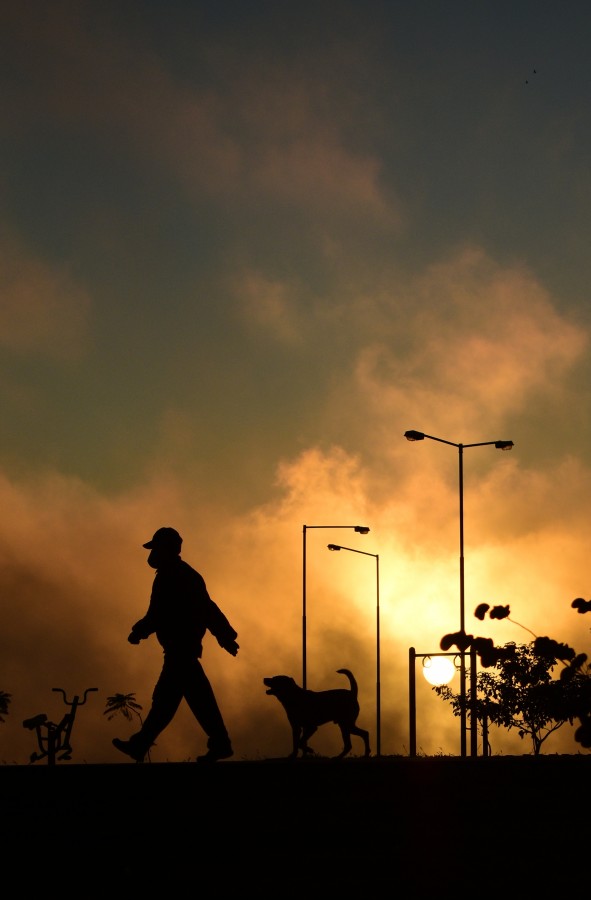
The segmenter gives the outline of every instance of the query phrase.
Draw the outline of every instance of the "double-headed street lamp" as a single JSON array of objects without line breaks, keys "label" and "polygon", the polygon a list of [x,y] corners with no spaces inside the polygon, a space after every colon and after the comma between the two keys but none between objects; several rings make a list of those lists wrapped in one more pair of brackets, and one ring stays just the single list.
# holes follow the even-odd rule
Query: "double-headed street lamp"
[{"label": "double-headed street lamp", "polygon": [[[512,441],[502,440],[472,443],[468,444],[451,442],[416,430],[408,430],[404,435],[406,439],[412,442],[421,441],[426,438],[458,448],[459,460],[459,509],[460,531],[460,632],[465,633],[465,605],[464,582],[464,514],[463,491],[463,452],[465,448],[477,447],[490,445],[501,450],[510,450],[514,445]],[[461,756],[466,756],[466,672],[465,651],[460,652],[460,708],[461,730]],[[471,755],[477,755],[477,740],[476,723],[473,716],[471,735]]]},{"label": "double-headed street lamp", "polygon": [[307,631],[306,616],[307,606],[306,569],[307,565],[306,554],[306,537],[308,529],[335,529],[348,528],[359,534],[367,534],[370,530],[368,526],[352,525],[303,525],[303,577],[302,600],[302,683],[303,690],[307,688]]},{"label": "double-headed street lamp", "polygon": [[379,555],[352,548],[334,544],[328,544],[328,549],[334,551],[346,550],[368,556],[374,557],[376,561],[376,752],[378,757],[381,756],[381,708],[380,685],[380,603],[379,580]]}]

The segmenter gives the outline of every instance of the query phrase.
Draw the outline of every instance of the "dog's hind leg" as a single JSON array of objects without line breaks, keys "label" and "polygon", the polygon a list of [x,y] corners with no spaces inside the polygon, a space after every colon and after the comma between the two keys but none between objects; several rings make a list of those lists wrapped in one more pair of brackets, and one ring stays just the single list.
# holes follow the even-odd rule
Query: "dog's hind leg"
[{"label": "dog's hind leg", "polygon": [[368,731],[357,726],[352,726],[350,729],[351,734],[354,734],[362,738],[364,743],[364,756],[369,757],[371,752],[370,748],[369,735]]},{"label": "dog's hind leg", "polygon": [[352,750],[352,745],[350,735],[350,730],[338,722],[343,741],[343,747],[342,751],[333,758],[338,759],[342,758],[348,754]]}]

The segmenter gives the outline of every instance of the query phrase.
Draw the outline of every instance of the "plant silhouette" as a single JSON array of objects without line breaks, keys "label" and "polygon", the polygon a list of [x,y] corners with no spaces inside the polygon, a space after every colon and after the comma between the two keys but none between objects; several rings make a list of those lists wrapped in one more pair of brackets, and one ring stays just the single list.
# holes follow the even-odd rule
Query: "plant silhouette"
[{"label": "plant silhouette", "polygon": [[107,698],[106,707],[103,714],[110,720],[119,714],[123,715],[128,721],[132,721],[134,715],[138,716],[141,724],[142,720],[140,710],[144,707],[135,700],[135,691],[127,694],[121,693],[117,693]]},{"label": "plant silhouette", "polygon": [[9,707],[12,699],[12,695],[10,693],[0,690],[0,722],[5,722],[5,718],[9,712]]},{"label": "plant silhouette", "polygon": [[[116,716],[121,715],[129,721],[132,721],[134,716],[137,716],[142,726],[143,720],[141,715],[142,705],[135,700],[135,692],[125,693],[117,693],[107,698],[106,707],[103,713],[109,721]],[[149,750],[147,756],[148,761],[151,761]]]},{"label": "plant silhouette", "polygon": [[[480,672],[477,677],[477,690],[483,697],[470,698],[474,713],[482,723],[489,721],[507,728],[518,727],[521,738],[529,734],[532,741],[534,755],[539,754],[542,745],[549,735],[566,723],[578,719],[580,723],[574,735],[575,741],[587,749],[591,749],[591,666],[586,653],[578,653],[569,645],[545,636],[536,636],[529,628],[510,618],[510,607],[480,603],[473,614],[481,621],[488,615],[491,619],[507,619],[532,634],[534,640],[528,645],[507,644],[497,647],[490,638],[476,637],[461,631],[445,635],[440,642],[441,649],[446,651],[455,645],[462,653],[471,648],[479,658],[483,669],[495,668],[496,673]],[[460,715],[462,699],[446,686],[437,686],[434,690],[445,700],[452,703],[455,715]],[[578,597],[570,605],[581,614],[591,611],[591,601]],[[559,677],[555,678],[552,671],[558,664],[562,665]]]},{"label": "plant silhouette", "polygon": [[[553,678],[552,670],[558,663],[550,646],[545,653],[534,642],[524,645],[508,644],[499,649],[508,651],[503,655],[499,655],[493,671],[479,672],[477,676],[477,699],[470,704],[480,724],[491,724],[511,730],[516,728],[521,739],[529,737],[532,743],[533,755],[539,755],[543,744],[551,734],[560,728],[572,717],[568,686],[560,679]],[[435,692],[443,699],[452,703],[454,714],[459,715],[461,698],[450,689],[448,685],[434,687]]]}]

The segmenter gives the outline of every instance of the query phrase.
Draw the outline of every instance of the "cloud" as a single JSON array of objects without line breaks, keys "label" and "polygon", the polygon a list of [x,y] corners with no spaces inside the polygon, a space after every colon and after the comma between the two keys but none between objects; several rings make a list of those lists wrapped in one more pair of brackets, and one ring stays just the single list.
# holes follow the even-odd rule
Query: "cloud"
[{"label": "cloud", "polygon": [[[158,167],[166,177],[173,177],[199,203],[211,196],[229,206],[245,203],[288,205],[314,218],[320,234],[329,225],[337,228],[345,217],[399,228],[400,210],[391,196],[386,200],[380,183],[381,161],[364,147],[359,135],[351,138],[351,105],[363,111],[363,97],[359,97],[351,71],[343,84],[343,66],[334,69],[324,50],[314,64],[314,73],[301,69],[300,61],[282,60],[271,54],[255,61],[239,44],[222,47],[204,33],[195,36],[194,55],[200,54],[202,78],[184,78],[165,64],[163,58],[128,35],[110,29],[105,19],[97,29],[94,15],[87,19],[85,9],[67,2],[54,5],[50,18],[32,6],[2,14],[0,21],[9,40],[12,70],[19,74],[4,95],[4,117],[14,133],[25,135],[45,121],[59,122],[65,133],[85,133],[117,145],[123,155],[129,154],[144,167]],[[337,43],[329,56],[339,54]],[[363,69],[361,57],[354,64]]]},{"label": "cloud", "polygon": [[576,402],[576,374],[585,365],[590,335],[560,312],[552,297],[531,272],[520,266],[502,267],[479,249],[462,249],[443,263],[430,266],[421,276],[392,283],[390,291],[380,290],[372,297],[365,292],[339,311],[339,328],[347,334],[356,333],[357,343],[334,369],[332,385],[320,414],[333,434],[346,434],[350,443],[382,461],[403,453],[402,433],[412,427],[451,441],[473,442],[517,437],[505,434],[508,423],[524,428],[526,423],[548,419]]},{"label": "cloud", "polygon": [[87,291],[71,276],[66,267],[60,267],[44,262],[29,251],[14,237],[3,234],[0,238],[0,346],[15,355],[42,357],[59,361],[76,361],[83,355],[88,344],[91,306],[91,301]]},{"label": "cloud", "polygon": [[[50,472],[18,481],[4,474],[0,481],[0,501],[6,513],[0,526],[0,593],[3,617],[0,688],[14,694],[9,717],[0,731],[1,760],[24,762],[34,746],[21,720],[42,711],[55,721],[64,711],[63,700],[50,689],[61,686],[70,698],[88,687],[98,687],[78,713],[74,742],[76,760],[120,762],[109,741],[134,729],[122,719],[108,722],[102,712],[108,695],[133,692],[146,711],[161,662],[161,651],[153,639],[133,648],[125,641],[130,625],[145,612],[152,578],[141,544],[162,523],[178,527],[184,538],[183,556],[203,573],[210,590],[239,632],[240,654],[233,660],[211,640],[206,640],[204,662],[229,724],[238,758],[280,756],[289,752],[289,729],[283,713],[265,694],[261,678],[282,672],[301,678],[303,525],[368,525],[372,531],[362,538],[351,529],[309,528],[307,542],[308,628],[308,676],[313,690],[340,686],[336,668],[350,666],[359,680],[363,722],[375,732],[376,582],[374,559],[355,552],[330,553],[325,545],[334,542],[380,556],[383,752],[402,753],[408,740],[406,709],[409,646],[420,652],[435,651],[443,634],[456,627],[458,614],[457,485],[434,454],[429,462],[409,450],[409,460],[393,464],[388,490],[379,494],[362,460],[335,446],[328,450],[313,447],[277,465],[275,498],[238,516],[207,496],[206,486],[178,481],[170,462],[142,484],[110,498],[80,481]],[[538,472],[530,477],[504,453],[477,479],[471,479],[466,511],[467,628],[477,602],[509,603],[516,621],[584,649],[587,638],[585,623],[569,609],[572,597],[584,594],[588,547],[578,491],[591,477],[581,460],[565,463],[559,474]],[[420,743],[425,753],[457,740],[457,724],[445,706],[429,693],[420,695]],[[154,750],[154,760],[193,758],[203,748],[203,736],[184,706]],[[498,643],[529,638],[516,626],[504,622],[485,625]],[[559,502],[579,509],[581,529],[569,529],[550,514]],[[319,751],[330,752],[339,738],[327,728],[314,742]],[[520,520],[523,508],[535,512]]]},{"label": "cloud", "polygon": [[297,304],[298,288],[281,281],[270,279],[263,274],[252,271],[242,273],[234,288],[239,306],[239,313],[247,328],[259,332],[280,344],[292,345],[300,343],[302,326]]},{"label": "cloud", "polygon": [[[560,311],[557,298],[526,265],[506,265],[469,240],[435,262],[420,227],[386,183],[399,164],[384,150],[390,143],[402,155],[424,141],[433,157],[432,133],[411,130],[400,145],[393,121],[381,146],[379,98],[364,96],[367,53],[349,60],[341,43],[299,58],[199,36],[191,50],[199,67],[171,64],[132,32],[118,34],[85,3],[7,5],[0,15],[7,57],[0,123],[14,156],[52,129],[57,146],[82,147],[84,162],[117,161],[118,180],[106,182],[112,193],[83,211],[94,232],[79,235],[87,271],[104,263],[95,247],[114,247],[119,265],[103,279],[105,353],[80,385],[80,406],[70,402],[75,385],[43,382],[44,398],[72,417],[71,433],[88,424],[83,465],[59,427],[50,451],[24,427],[23,443],[92,470],[114,458],[123,490],[101,489],[61,471],[26,471],[0,473],[0,592],[2,615],[0,687],[15,697],[8,720],[0,729],[0,759],[25,761],[32,746],[21,720],[43,710],[55,719],[65,708],[53,685],[73,694],[98,686],[79,714],[74,736],[75,760],[120,762],[110,738],[133,727],[102,716],[107,695],[133,692],[146,710],[162,657],[154,639],[134,648],[125,641],[130,625],[145,612],[152,580],[141,544],[162,523],[178,527],[185,539],[183,555],[203,573],[211,592],[239,631],[240,654],[235,661],[208,640],[204,660],[227,718],[238,757],[288,753],[291,735],[283,711],[263,691],[262,676],[283,672],[300,679],[302,659],[302,525],[367,524],[369,536],[340,529],[309,529],[307,562],[309,678],[314,689],[341,685],[336,669],[350,667],[359,680],[363,720],[375,729],[376,593],[374,558],[326,551],[330,541],[380,555],[383,741],[386,752],[403,752],[407,740],[408,648],[436,651],[441,636],[458,626],[458,448],[406,443],[403,431],[414,427],[453,441],[515,440],[511,455],[484,448],[467,452],[465,502],[467,615],[478,602],[509,603],[517,621],[584,649],[588,624],[569,609],[572,597],[585,595],[588,549],[586,507],[591,475],[579,433],[589,418],[588,398],[577,383],[587,363],[589,331]],[[78,362],[89,346],[92,308],[88,290],[65,268],[45,261],[9,232],[0,241],[0,344],[8,355]],[[204,747],[203,735],[184,706],[154,751],[156,760],[193,758]],[[457,739],[457,721],[429,691],[421,696],[421,747],[430,753]],[[487,622],[497,641],[528,639],[518,625]],[[112,213],[111,198],[131,167],[137,179]],[[425,168],[418,203],[429,211],[429,177]],[[141,220],[133,217],[133,187],[142,190]],[[331,746],[329,728],[313,742],[319,748]],[[115,219],[127,223],[124,235],[111,225]],[[430,163],[419,154],[415,171]]]}]

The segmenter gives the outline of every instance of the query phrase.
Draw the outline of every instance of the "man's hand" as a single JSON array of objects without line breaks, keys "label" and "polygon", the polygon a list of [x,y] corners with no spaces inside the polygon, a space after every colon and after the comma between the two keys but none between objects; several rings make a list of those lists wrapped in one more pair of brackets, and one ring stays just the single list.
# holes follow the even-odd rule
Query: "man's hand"
[{"label": "man's hand", "polygon": [[139,644],[141,639],[137,634],[132,631],[129,635],[128,638],[128,642],[135,645]]},{"label": "man's hand", "polygon": [[234,656],[238,654],[239,646],[235,640],[223,645],[223,648],[229,653]]}]

